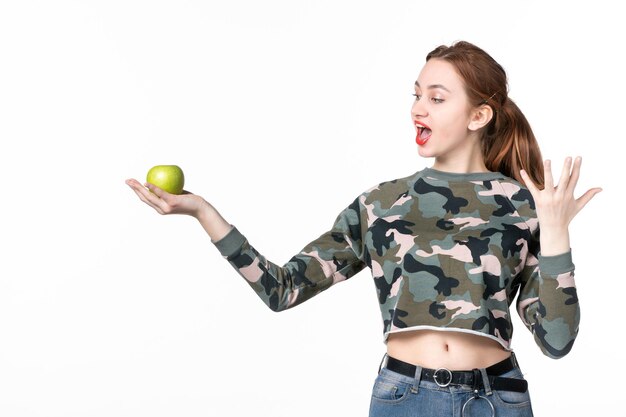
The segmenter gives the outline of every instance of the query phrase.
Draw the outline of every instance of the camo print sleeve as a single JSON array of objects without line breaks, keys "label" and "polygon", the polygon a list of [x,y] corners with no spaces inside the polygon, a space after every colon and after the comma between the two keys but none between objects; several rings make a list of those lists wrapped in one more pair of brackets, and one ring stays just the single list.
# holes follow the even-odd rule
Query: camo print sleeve
[{"label": "camo print sleeve", "polygon": [[270,309],[274,311],[282,311],[300,304],[332,286],[353,276],[364,268],[362,235],[361,230],[359,199],[358,198],[338,215],[331,229],[305,246],[301,251],[282,266],[272,263],[259,253],[235,227],[224,237],[214,243],[220,252],[247,282]]},{"label": "camo print sleeve", "polygon": [[521,273],[520,294],[517,301],[517,307],[519,314],[527,328],[533,333],[536,342],[544,354],[552,358],[558,359],[566,355],[571,349],[578,332],[580,316],[580,311],[574,277],[574,266],[572,262],[571,251],[560,255],[552,256],[543,256],[539,255],[538,232],[531,238],[529,251],[524,268]]}]

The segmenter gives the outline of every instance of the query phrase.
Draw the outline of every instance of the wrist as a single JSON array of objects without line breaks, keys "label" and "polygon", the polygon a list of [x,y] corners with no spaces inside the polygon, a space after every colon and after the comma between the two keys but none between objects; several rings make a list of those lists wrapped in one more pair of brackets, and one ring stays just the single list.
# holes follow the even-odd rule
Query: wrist
[{"label": "wrist", "polygon": [[201,225],[210,237],[212,241],[217,241],[224,237],[231,229],[232,227],[209,202],[203,200],[203,202],[198,209],[195,216]]},{"label": "wrist", "polygon": [[199,203],[197,208],[192,214],[193,218],[194,217],[201,223],[208,221],[210,221],[210,219],[214,214],[215,210],[213,206],[206,200],[202,199]]},{"label": "wrist", "polygon": [[191,213],[192,216],[199,220],[208,216],[210,211],[212,207],[210,203],[203,198],[198,202],[198,206],[193,213]]},{"label": "wrist", "polygon": [[559,255],[570,251],[570,245],[569,232],[567,227],[540,227],[540,238],[541,254],[544,256],[550,256]]}]

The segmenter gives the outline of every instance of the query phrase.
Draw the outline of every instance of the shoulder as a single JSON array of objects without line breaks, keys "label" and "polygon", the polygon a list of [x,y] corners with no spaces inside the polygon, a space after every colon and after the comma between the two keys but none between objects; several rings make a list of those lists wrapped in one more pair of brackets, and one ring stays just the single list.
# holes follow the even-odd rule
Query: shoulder
[{"label": "shoulder", "polygon": [[415,180],[420,171],[400,178],[396,178],[382,181],[366,189],[359,197],[362,203],[367,204],[377,201],[383,204],[398,200],[401,197],[406,195],[412,184]]},{"label": "shoulder", "polygon": [[499,187],[516,210],[520,216],[529,218],[536,217],[535,210],[535,202],[530,192],[525,185],[512,178],[503,175],[502,177],[492,181],[495,186]]}]

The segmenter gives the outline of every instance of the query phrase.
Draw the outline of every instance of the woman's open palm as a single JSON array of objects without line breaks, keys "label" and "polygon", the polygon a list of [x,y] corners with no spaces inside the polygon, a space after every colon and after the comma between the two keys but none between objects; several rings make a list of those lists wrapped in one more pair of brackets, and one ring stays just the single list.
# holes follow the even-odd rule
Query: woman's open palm
[{"label": "woman's open palm", "polygon": [[137,195],[142,201],[154,209],[159,213],[163,215],[168,214],[184,214],[196,217],[200,209],[207,202],[201,197],[185,191],[179,195],[169,193],[154,185],[149,183],[143,185],[134,179],[127,179],[126,183]]},{"label": "woman's open palm", "polygon": [[565,161],[559,182],[555,187],[552,173],[550,160],[544,160],[544,170],[545,186],[540,190],[524,170],[520,172],[526,186],[532,195],[535,202],[538,220],[542,227],[567,227],[571,221],[593,197],[603,189],[599,188],[592,188],[586,191],[583,195],[576,199],[574,196],[574,191],[580,175],[581,157],[577,157],[572,164],[572,158],[568,157]]}]

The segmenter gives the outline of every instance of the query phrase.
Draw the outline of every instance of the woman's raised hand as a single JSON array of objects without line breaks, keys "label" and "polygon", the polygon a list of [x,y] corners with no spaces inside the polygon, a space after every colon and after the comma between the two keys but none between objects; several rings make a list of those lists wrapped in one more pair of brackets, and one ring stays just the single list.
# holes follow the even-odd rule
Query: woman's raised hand
[{"label": "woman's raised hand", "polygon": [[574,198],[574,191],[580,175],[581,157],[577,157],[572,163],[572,157],[566,157],[558,184],[554,184],[550,160],[544,160],[544,189],[539,189],[525,171],[521,170],[521,176],[526,186],[534,198],[539,223],[541,230],[541,248],[545,255],[559,253],[569,250],[569,243],[568,226],[571,221],[594,196],[602,190],[601,188],[591,188],[578,198]]},{"label": "woman's raised hand", "polygon": [[571,221],[590,200],[594,196],[602,190],[601,188],[593,188],[588,190],[578,199],[574,198],[574,191],[580,175],[581,157],[577,157],[572,164],[572,157],[566,158],[558,184],[554,185],[550,160],[544,160],[544,177],[545,185],[543,190],[538,189],[525,171],[521,170],[521,175],[535,202],[538,216],[541,225],[550,227],[555,226],[563,226],[567,227]]}]

